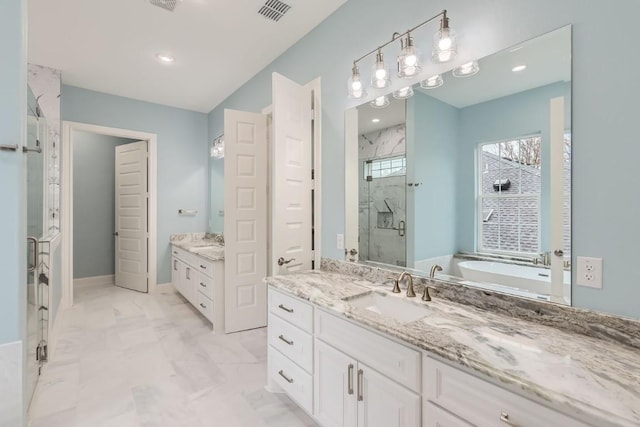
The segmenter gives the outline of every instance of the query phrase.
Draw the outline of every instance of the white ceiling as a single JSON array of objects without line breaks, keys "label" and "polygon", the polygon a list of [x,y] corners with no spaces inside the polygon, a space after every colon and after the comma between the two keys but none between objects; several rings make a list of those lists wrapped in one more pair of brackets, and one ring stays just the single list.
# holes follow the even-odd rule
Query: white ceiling
[{"label": "white ceiling", "polygon": [[[280,55],[343,4],[347,0],[284,0],[291,8],[279,22],[268,20],[257,13],[266,0],[181,0],[173,13],[152,5],[146,0],[29,0],[29,62],[61,70],[65,84],[136,99],[203,112],[208,112]],[[169,53],[177,59],[173,65],[160,64],[155,57],[158,52]]]}]

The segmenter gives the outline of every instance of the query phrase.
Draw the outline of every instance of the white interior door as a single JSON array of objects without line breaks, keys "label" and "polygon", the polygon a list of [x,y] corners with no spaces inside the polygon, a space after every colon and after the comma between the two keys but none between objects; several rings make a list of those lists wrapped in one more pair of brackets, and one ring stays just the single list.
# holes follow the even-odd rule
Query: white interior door
[{"label": "white interior door", "polygon": [[142,292],[148,292],[148,145],[147,140],[116,146],[116,203],[115,210],[116,224],[115,285]]},{"label": "white interior door", "polygon": [[312,162],[313,149],[311,138],[312,111],[310,91],[281,75],[273,73],[273,137],[272,158],[273,171],[271,207],[272,211],[272,251],[272,273],[277,274],[284,274],[288,272],[312,269],[313,260],[312,243]]},{"label": "white interior door", "polygon": [[565,110],[564,97],[550,99],[550,167],[551,193],[550,197],[551,215],[550,257],[551,261],[551,301],[561,303],[570,303],[570,282],[565,285],[564,274],[564,142],[565,122],[564,118]]},{"label": "white interior door", "polygon": [[267,119],[265,115],[231,110],[225,110],[224,120],[225,138],[224,176],[225,188],[225,208],[224,225],[225,247],[225,332],[228,333],[265,326],[267,321],[266,285],[263,280],[267,274],[267,146],[266,139]]}]

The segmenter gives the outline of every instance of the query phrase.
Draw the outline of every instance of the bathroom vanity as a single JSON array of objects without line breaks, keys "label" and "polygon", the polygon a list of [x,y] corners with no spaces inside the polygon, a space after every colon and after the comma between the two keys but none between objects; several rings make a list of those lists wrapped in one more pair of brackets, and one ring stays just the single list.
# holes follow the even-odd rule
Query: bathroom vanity
[{"label": "bathroom vanity", "polygon": [[[640,361],[637,356],[637,348],[552,327],[437,297],[430,302],[391,292],[391,285],[344,272],[329,271],[323,262],[324,270],[266,278],[269,286],[268,377],[271,388],[281,388],[322,426],[379,426],[383,427],[452,426],[604,426],[640,424],[640,398],[636,389],[640,383]],[[634,343],[640,329],[636,322],[630,321],[626,330]],[[603,315],[601,326],[603,330],[611,326]],[[586,313],[576,313],[576,320]],[[439,297],[447,292],[436,292]]]},{"label": "bathroom vanity", "polygon": [[212,325],[213,331],[217,333],[224,333],[224,246],[214,239],[205,239],[203,235],[172,235],[172,283],[176,290],[190,302]]}]

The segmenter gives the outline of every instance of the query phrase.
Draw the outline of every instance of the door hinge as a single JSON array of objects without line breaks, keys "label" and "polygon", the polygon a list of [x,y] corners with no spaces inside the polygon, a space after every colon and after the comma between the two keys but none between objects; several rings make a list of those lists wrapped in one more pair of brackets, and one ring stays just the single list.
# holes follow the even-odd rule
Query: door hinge
[{"label": "door hinge", "polygon": [[44,342],[40,342],[37,347],[36,356],[36,360],[42,362],[47,362],[48,358],[48,347],[46,343]]}]

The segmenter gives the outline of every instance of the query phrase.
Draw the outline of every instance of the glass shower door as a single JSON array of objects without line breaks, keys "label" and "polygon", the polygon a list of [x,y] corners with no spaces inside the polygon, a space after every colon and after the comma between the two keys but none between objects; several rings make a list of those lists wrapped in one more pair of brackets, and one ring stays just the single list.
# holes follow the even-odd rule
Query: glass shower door
[{"label": "glass shower door", "polygon": [[45,211],[44,207],[46,194],[45,151],[47,134],[46,123],[42,115],[36,99],[29,89],[29,105],[27,117],[27,138],[25,152],[27,167],[27,185],[26,189],[27,209],[27,295],[27,395],[30,402],[40,373],[40,366],[43,359],[43,345],[48,327],[48,256],[48,244],[43,244],[45,226]]}]

